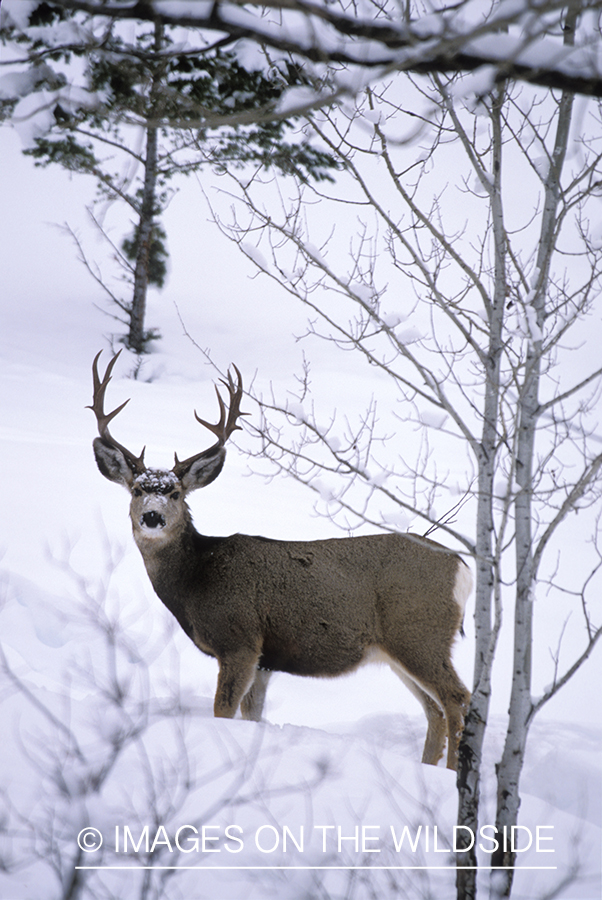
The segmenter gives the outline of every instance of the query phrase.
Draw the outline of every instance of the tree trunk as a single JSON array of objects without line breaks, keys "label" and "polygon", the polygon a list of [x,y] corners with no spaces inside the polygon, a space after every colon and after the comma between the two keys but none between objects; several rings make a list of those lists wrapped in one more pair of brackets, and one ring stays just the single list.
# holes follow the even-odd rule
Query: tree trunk
[{"label": "tree trunk", "polygon": [[[145,352],[147,343],[145,332],[145,319],[147,294],[149,279],[149,270],[150,250],[156,212],[157,165],[158,157],[158,130],[154,122],[153,114],[155,107],[156,92],[160,82],[160,73],[153,71],[150,93],[150,117],[146,125],[146,150],[144,168],[144,184],[137,231],[137,248],[134,275],[134,287],[130,313],[130,324],[127,342],[128,348],[139,354]],[[158,21],[155,26],[155,51],[160,51],[163,44],[163,25]]]},{"label": "tree trunk", "polygon": [[[541,334],[545,324],[547,287],[552,256],[556,242],[557,212],[561,194],[560,181],[568,143],[574,96],[565,93],[560,100],[554,148],[544,189],[544,203],[537,261],[538,281],[531,303],[538,329],[531,337],[524,367],[524,376],[519,397],[519,421],[516,455],[516,481],[519,489],[515,499],[516,545],[516,567],[517,575],[514,632],[513,673],[507,733],[502,758],[497,767],[497,800],[496,823],[498,834],[509,834],[511,827],[517,824],[520,801],[519,789],[526,748],[527,736],[533,713],[531,686],[533,627],[533,605],[537,571],[533,556],[532,511],[535,440],[539,414],[539,394],[542,348]],[[492,867],[501,867],[492,880],[492,897],[510,897],[516,858],[511,841],[505,850],[502,840],[492,857]],[[565,43],[572,43],[576,16],[570,10],[565,25]]]},{"label": "tree trunk", "polygon": [[[478,483],[475,627],[476,648],[472,698],[460,747],[457,784],[459,796],[458,825],[469,828],[474,835],[478,830],[482,752],[488,716],[491,687],[491,672],[499,627],[499,611],[493,609],[498,580],[495,550],[493,544],[494,529],[493,508],[495,461],[498,444],[498,423],[500,388],[500,367],[503,348],[502,337],[506,291],[505,255],[506,245],[501,196],[501,167],[502,151],[501,114],[504,92],[503,86],[497,92],[493,102],[491,115],[493,136],[493,182],[491,186],[491,209],[495,251],[494,294],[489,311],[489,341],[485,365],[485,387],[482,435],[478,458],[479,473]],[[475,900],[477,892],[475,867],[477,863],[475,844],[471,850],[458,854],[456,882],[458,900]],[[469,834],[460,830],[460,836]]]}]

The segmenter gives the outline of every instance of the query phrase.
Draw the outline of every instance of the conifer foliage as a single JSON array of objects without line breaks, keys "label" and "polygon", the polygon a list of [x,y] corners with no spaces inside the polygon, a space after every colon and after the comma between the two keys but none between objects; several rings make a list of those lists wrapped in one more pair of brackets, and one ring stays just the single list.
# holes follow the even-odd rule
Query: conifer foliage
[{"label": "conifer foliage", "polygon": [[[145,325],[147,286],[164,287],[168,257],[167,236],[160,219],[172,195],[174,177],[210,167],[218,171],[237,169],[270,169],[305,182],[329,179],[339,165],[330,155],[311,144],[301,131],[297,120],[273,114],[284,91],[304,84],[303,71],[285,59],[269,60],[256,46],[205,34],[200,30],[164,26],[161,21],[124,22],[84,12],[67,10],[50,2],[9,5],[2,24],[2,40],[15,60],[0,89],[3,119],[27,119],[30,125],[25,152],[43,167],[55,163],[70,171],[94,176],[100,201],[123,201],[130,209],[132,228],[113,253],[124,271],[129,294],[122,298],[98,278],[128,332],[119,339],[135,352],[145,353],[159,332]],[[97,271],[84,259],[92,274]]]}]

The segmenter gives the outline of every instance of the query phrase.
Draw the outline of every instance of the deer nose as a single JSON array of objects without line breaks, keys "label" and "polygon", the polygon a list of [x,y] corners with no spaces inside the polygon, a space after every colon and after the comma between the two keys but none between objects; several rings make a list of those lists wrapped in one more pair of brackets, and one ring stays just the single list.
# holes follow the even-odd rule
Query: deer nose
[{"label": "deer nose", "polygon": [[162,515],[155,511],[150,511],[145,513],[141,517],[141,524],[149,528],[164,527],[165,525],[165,520]]}]

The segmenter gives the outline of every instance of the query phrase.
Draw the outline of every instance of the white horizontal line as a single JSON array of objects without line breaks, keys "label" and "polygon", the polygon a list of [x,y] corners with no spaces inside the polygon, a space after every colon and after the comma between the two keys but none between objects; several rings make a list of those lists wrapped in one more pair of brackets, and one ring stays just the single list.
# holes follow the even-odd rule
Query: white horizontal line
[{"label": "white horizontal line", "polygon": [[297,865],[283,866],[213,866],[209,865],[189,866],[123,866],[76,866],[75,870],[168,870],[172,871],[187,870],[242,871],[261,870],[308,870],[312,871],[325,870],[417,870],[510,870],[514,871],[523,870],[556,870],[558,866],[457,866],[453,865],[429,866],[380,866],[376,865],[366,866],[301,866]]}]

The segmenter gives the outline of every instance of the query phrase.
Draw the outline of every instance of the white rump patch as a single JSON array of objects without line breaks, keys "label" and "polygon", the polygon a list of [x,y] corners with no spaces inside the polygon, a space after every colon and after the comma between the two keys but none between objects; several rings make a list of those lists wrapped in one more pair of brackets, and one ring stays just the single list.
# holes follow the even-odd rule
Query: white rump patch
[{"label": "white rump patch", "polygon": [[453,593],[453,598],[464,614],[466,603],[472,591],[473,585],[473,579],[472,572],[462,560],[459,564],[456,576]]}]

